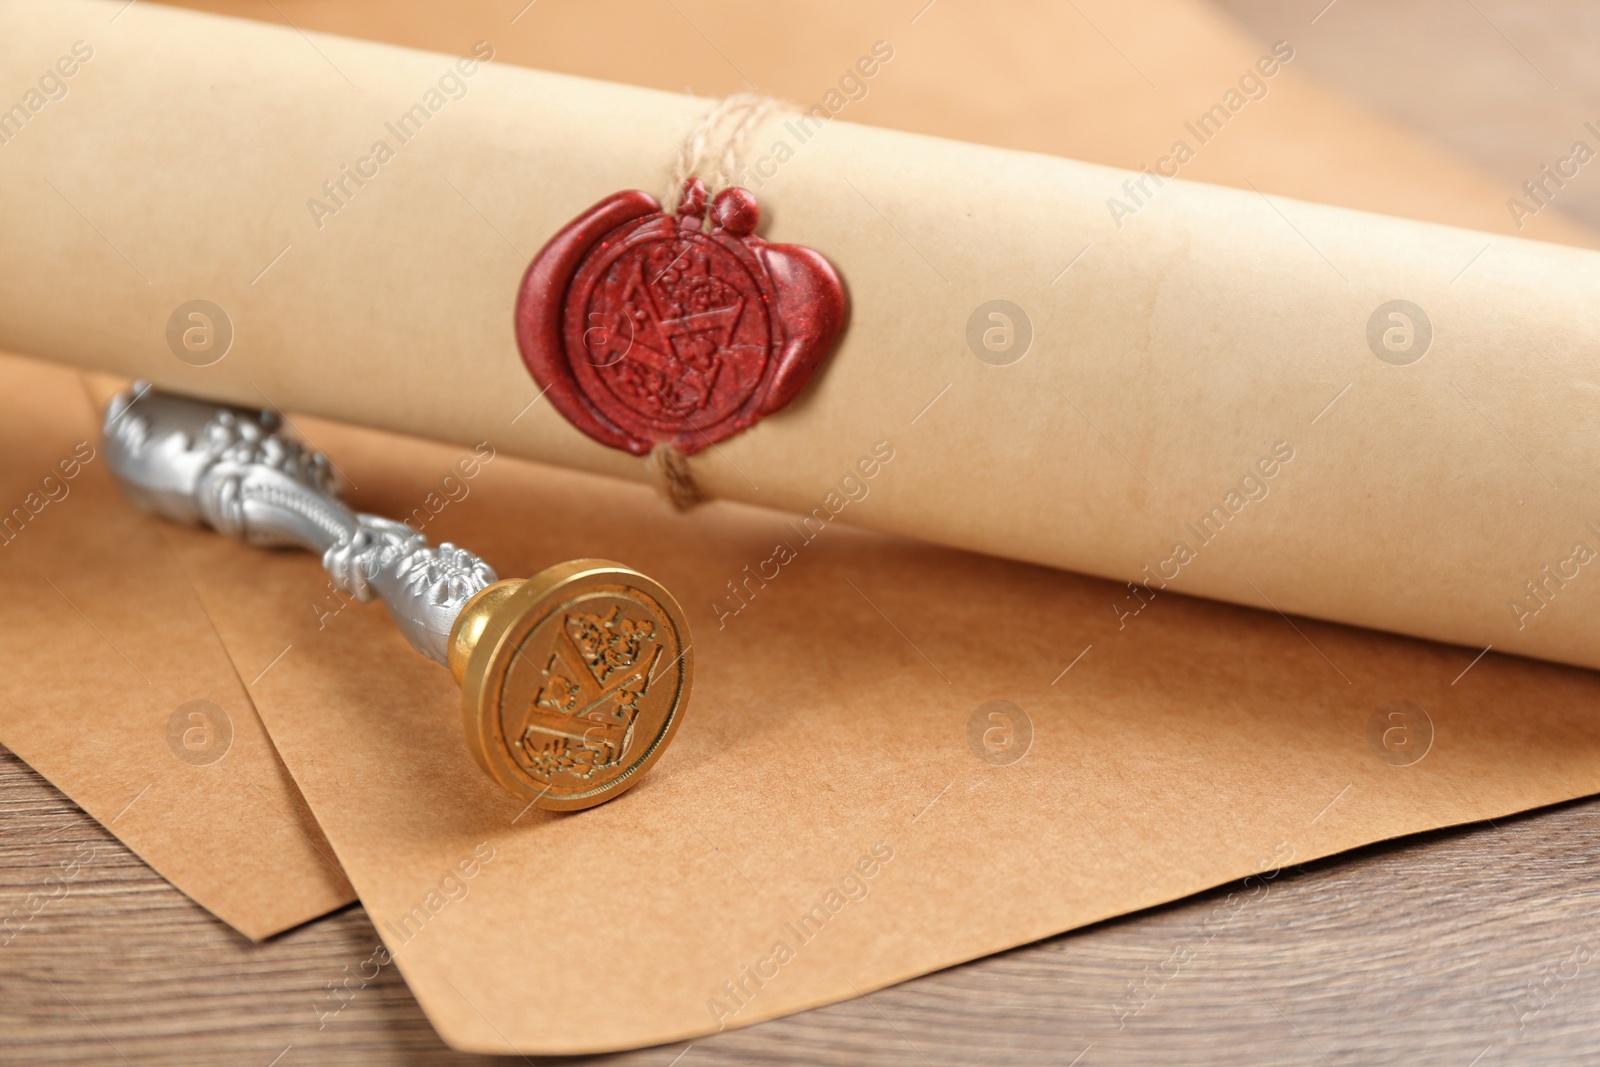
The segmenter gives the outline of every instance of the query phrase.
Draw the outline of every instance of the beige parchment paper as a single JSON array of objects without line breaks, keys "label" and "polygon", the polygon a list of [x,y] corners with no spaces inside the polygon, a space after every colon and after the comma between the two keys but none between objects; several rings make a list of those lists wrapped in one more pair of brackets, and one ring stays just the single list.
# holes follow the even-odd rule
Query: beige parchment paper
[{"label": "beige parchment paper", "polygon": [[[933,969],[1254,874],[1229,909],[1270,891],[1278,868],[1400,834],[1497,816],[1600,789],[1600,677],[1583,670],[1386,635],[1163,593],[1122,624],[1106,607],[1122,593],[1117,584],[833,525],[807,541],[785,514],[726,502],[674,515],[648,490],[527,463],[503,453],[463,477],[474,451],[296,418],[356,484],[355,504],[388,515],[426,508],[425,534],[479,549],[502,575],[520,575],[582,552],[631,561],[682,597],[695,638],[696,694],[675,744],[646,779],[618,801],[566,818],[524,808],[481,775],[462,741],[458,691],[446,672],[410,652],[381,609],[339,602],[312,556],[254,550],[201,530],[168,533],[236,662],[259,662],[293,649],[250,687],[255,704],[401,971],[445,1041],[476,1052],[577,1053],[676,1040],[858,995]],[[794,556],[721,627],[709,603],[781,544]],[[878,493],[930,428],[919,422],[867,484]],[[1104,1000],[1108,1028],[1134,1007],[1122,985],[1083,993]]]},{"label": "beige parchment paper", "polygon": [[[257,940],[312,919],[355,898],[328,844],[268,739],[235,668],[181,567],[166,548],[163,528],[143,520],[121,497],[99,455],[99,423],[79,375],[65,368],[0,355],[0,635],[0,741],[51,781],[183,892],[247,936]],[[18,935],[82,874],[81,868],[23,899],[5,901],[0,916],[0,943]]]},{"label": "beige parchment paper", "polygon": [[[817,246],[841,267],[855,302],[849,331],[827,369],[791,409],[694,460],[694,477],[714,494],[1149,586],[1586,665],[1600,664],[1587,563],[1596,550],[1595,291],[1600,262],[1592,253],[1170,179],[1128,192],[1138,173],[831,121],[759,185],[772,238]],[[639,464],[584,439],[542,401],[518,359],[509,326],[512,295],[529,256],[570,216],[619,187],[659,188],[678,141],[708,105],[704,100],[341,39],[139,6],[14,3],[4,8],[7,65],[40,71],[94,36],[67,97],[40,110],[9,144],[0,189],[14,205],[0,267],[18,280],[0,295],[0,343],[201,394],[318,413],[462,443],[488,439],[507,452],[599,473],[639,477]],[[174,307],[201,296],[226,308],[235,335],[226,358],[200,369],[174,359],[166,331]],[[1003,367],[980,361],[967,342],[975,311],[995,298],[1020,306],[1033,332],[1026,356]],[[845,507],[839,480],[877,439],[907,439],[892,479]],[[467,66],[420,134],[401,143],[386,127]],[[347,166],[379,169],[334,202],[325,189]],[[394,158],[363,164],[387,135]],[[759,146],[785,137],[776,120],[756,138]],[[1137,204],[1132,214],[1107,212],[1113,197]]]}]

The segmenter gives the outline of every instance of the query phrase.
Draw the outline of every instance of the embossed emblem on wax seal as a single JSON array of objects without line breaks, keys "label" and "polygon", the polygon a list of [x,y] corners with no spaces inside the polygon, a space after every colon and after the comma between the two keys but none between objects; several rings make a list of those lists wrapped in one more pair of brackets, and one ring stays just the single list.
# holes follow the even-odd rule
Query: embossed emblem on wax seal
[{"label": "embossed emblem on wax seal", "polygon": [[531,374],[566,418],[596,441],[642,456],[660,442],[688,455],[740,432],[795,399],[833,346],[847,311],[841,278],[822,255],[804,246],[769,243],[752,233],[760,216],[755,196],[741,187],[724,188],[708,205],[705,183],[689,179],[675,218],[653,197],[639,190],[617,193],[590,208],[558,233],[532,261],[517,297],[516,324],[519,347]]}]

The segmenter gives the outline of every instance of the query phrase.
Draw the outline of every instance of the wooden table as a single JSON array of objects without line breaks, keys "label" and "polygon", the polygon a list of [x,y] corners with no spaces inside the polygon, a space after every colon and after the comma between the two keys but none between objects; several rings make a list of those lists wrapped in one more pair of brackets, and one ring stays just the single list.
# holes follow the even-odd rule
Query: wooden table
[{"label": "wooden table", "polygon": [[[927,976],[863,998],[695,1042],[582,1062],[692,1067],[785,1062],[840,1064],[1366,1064],[1387,1062],[1458,1067],[1594,1062],[1600,1055],[1600,879],[1600,801],[1582,801],[1489,826],[1434,833],[1290,870],[1265,894],[1242,904],[1234,886]],[[0,947],[0,1063],[278,1064],[488,1062],[444,1048],[392,967],[327,1019],[329,987],[371,953],[378,936],[359,905],[254,947],[181,895],[10,753],[0,750],[0,903],[22,899],[63,859],[96,852],[81,878]],[[1225,1],[1224,5],[1264,39],[1292,36],[1305,71],[1449,145],[1515,186],[1569,144],[1583,117],[1600,119],[1600,70],[1591,62],[1600,33],[1600,9],[1589,0],[1468,0]],[[1600,225],[1600,170],[1563,191],[1562,209]]]},{"label": "wooden table", "polygon": [[[911,981],[859,999],[681,1045],[572,1062],[689,1067],[767,1063],[926,1065],[967,1064],[1375,1064],[1453,1067],[1592,1063],[1600,1047],[1600,877],[1591,860],[1600,850],[1600,799],[1474,828],[1438,832],[1290,870],[1247,902],[1235,885]],[[190,902],[10,753],[0,749],[0,900],[18,899],[39,885],[60,860],[97,850],[68,895],[53,901],[0,948],[0,1062],[163,1065],[454,1064],[492,1062],[444,1047],[392,967],[328,1019],[328,986],[370,954],[378,936],[359,904],[255,946]]]}]

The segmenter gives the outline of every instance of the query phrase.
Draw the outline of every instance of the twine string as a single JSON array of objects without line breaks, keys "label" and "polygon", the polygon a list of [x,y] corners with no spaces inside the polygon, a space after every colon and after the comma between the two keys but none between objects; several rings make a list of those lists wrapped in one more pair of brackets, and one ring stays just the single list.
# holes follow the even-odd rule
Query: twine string
[{"label": "twine string", "polygon": [[732,184],[744,168],[744,158],[752,135],[766,119],[783,106],[779,100],[756,93],[741,93],[724,98],[706,114],[686,136],[672,165],[668,188],[662,202],[669,215],[676,211],[685,181],[698,176],[707,183],[711,195]]},{"label": "twine string", "polygon": [[[740,93],[722,99],[686,134],[671,168],[669,187],[661,201],[666,214],[676,214],[685,183],[696,176],[707,183],[710,196],[733,184],[744,168],[744,161],[751,137],[767,118],[784,106],[780,101],[757,93]],[[647,475],[659,494],[676,510],[686,510],[706,498],[692,479],[687,456],[668,442],[656,442],[646,459]]]}]

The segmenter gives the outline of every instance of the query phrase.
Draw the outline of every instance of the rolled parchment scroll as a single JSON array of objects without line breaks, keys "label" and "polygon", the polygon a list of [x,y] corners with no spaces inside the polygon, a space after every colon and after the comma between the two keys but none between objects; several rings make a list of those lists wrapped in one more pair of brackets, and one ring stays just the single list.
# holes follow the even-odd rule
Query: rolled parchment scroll
[{"label": "rolled parchment scroll", "polygon": [[[779,508],[771,567],[835,520],[1129,582],[1104,608],[1129,627],[1171,591],[1600,667],[1600,582],[1589,565],[1600,549],[1600,254],[832,121],[801,130],[779,113],[752,135],[759,166],[741,176],[762,201],[766,239],[824,249],[849,288],[852,311],[837,352],[792,406],[688,462],[702,492]],[[590,441],[541,398],[517,351],[511,309],[531,256],[578,211],[621,189],[665,190],[676,150],[711,101],[500,66],[490,43],[463,58],[418,52],[283,29],[136,4],[108,28],[112,5],[68,1],[5,8],[0,53],[7,69],[45,71],[82,40],[94,56],[75,61],[69,96],[42,106],[3,148],[0,346],[134,377],[195,396],[315,413],[617,476],[646,477],[637,458]],[[705,610],[739,611],[737,596]]]}]

